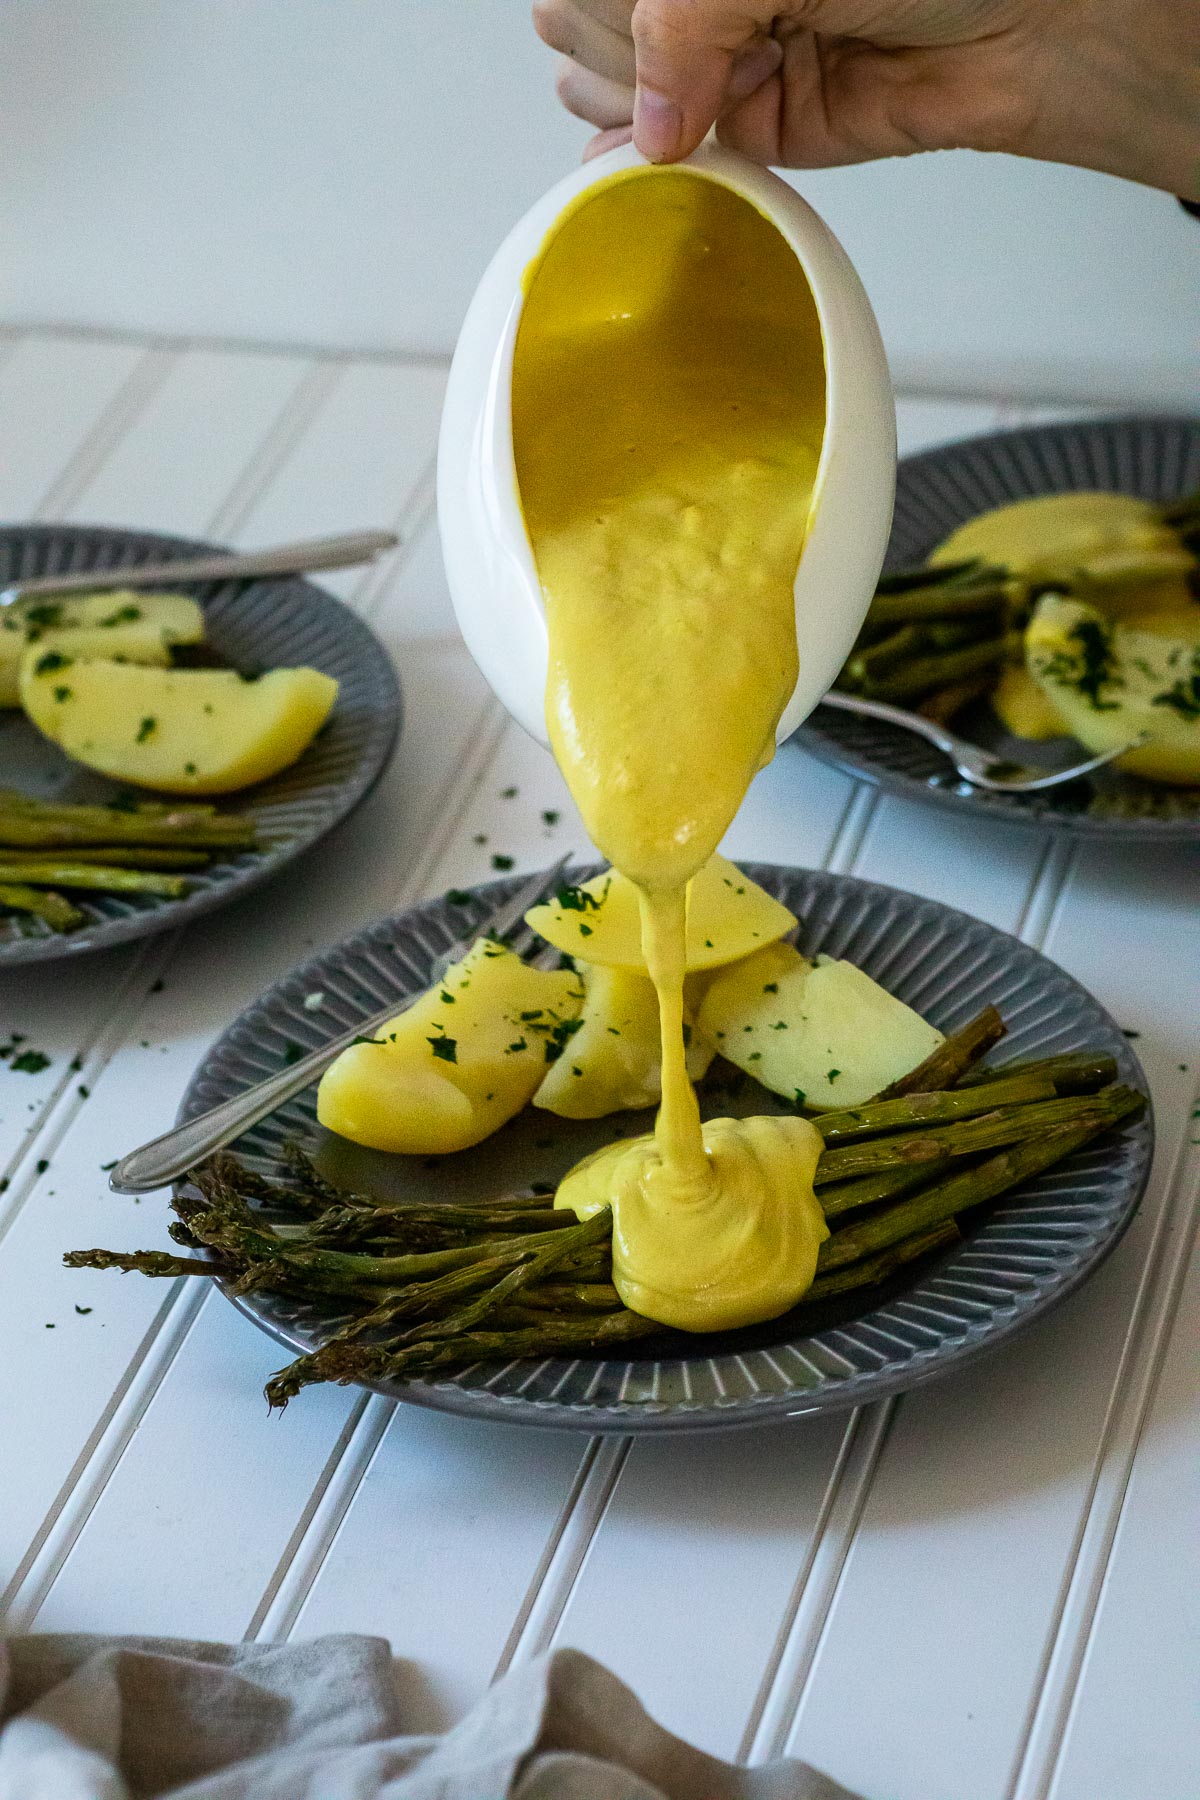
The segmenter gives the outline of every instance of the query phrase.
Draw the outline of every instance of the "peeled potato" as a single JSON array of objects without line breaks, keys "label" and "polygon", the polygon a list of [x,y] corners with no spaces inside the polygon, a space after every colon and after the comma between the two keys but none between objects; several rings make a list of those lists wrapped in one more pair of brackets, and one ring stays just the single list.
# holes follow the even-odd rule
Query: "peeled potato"
[{"label": "peeled potato", "polygon": [[193,794],[227,793],[271,777],[298,759],[327,718],[337,697],[338,682],[312,668],[278,669],[250,681],[229,670],[161,669],[87,658],[75,659],[40,644],[28,651],[21,666],[20,695],[25,711],[36,726],[78,762],[127,783],[163,791]]},{"label": "peeled potato", "polygon": [[944,1040],[941,1033],[852,964],[820,956],[812,965],[789,945],[774,944],[717,975],[701,1003],[697,1026],[723,1056],[773,1091],[800,1105],[818,1108],[853,1106],[865,1101],[925,1059]]},{"label": "peeled potato", "polygon": [[118,659],[146,665],[168,666],[171,645],[189,645],[204,641],[204,617],[199,603],[185,595],[120,591],[20,602],[0,612],[0,706],[20,705],[20,667],[26,651],[36,643],[42,653],[53,650],[66,655]]},{"label": "peeled potato", "polygon": [[1118,767],[1146,778],[1179,785],[1200,784],[1200,645],[1109,622],[1098,610],[1075,600],[1048,594],[1039,602],[1025,636],[1028,671],[1060,712],[1070,732],[1094,754],[1148,733],[1146,744],[1118,759]]},{"label": "peeled potato", "polygon": [[1153,503],[1126,494],[1084,491],[1032,497],[984,513],[960,525],[929,557],[933,565],[973,558],[1005,566],[1016,574],[1042,578],[1069,575],[1085,563],[1100,576],[1161,561],[1164,579],[1176,578],[1193,563],[1174,530],[1162,521]]},{"label": "peeled potato", "polygon": [[[714,967],[735,960],[789,932],[797,923],[793,914],[724,858],[715,854],[688,886],[687,967],[689,971]],[[590,963],[644,971],[637,887],[613,869],[578,887],[564,889],[553,899],[532,908],[525,916],[530,927],[556,948]]]},{"label": "peeled potato", "polygon": [[1023,666],[1004,667],[990,696],[992,707],[1007,730],[1014,735],[1035,740],[1042,740],[1062,736],[1069,730],[1051,699],[1038,685]]},{"label": "peeled potato", "polygon": [[342,1136],[374,1149],[411,1154],[438,1154],[466,1149],[490,1135],[525,1106],[544,1076],[547,1064],[566,1047],[584,994],[574,972],[541,972],[492,939],[481,940],[406,1012],[382,1028],[374,1041],[355,1044],[340,1055],[323,1076],[318,1089],[319,1123]]},{"label": "peeled potato", "polygon": [[[617,1111],[655,1106],[661,1098],[661,1048],[657,995],[647,976],[619,967],[580,966],[585,995],[578,1032],[572,1036],[565,1054],[553,1063],[533,1097],[533,1105],[568,1118],[598,1118]],[[715,1052],[694,1033],[687,1049],[688,1074],[696,1081],[704,1074]]]}]

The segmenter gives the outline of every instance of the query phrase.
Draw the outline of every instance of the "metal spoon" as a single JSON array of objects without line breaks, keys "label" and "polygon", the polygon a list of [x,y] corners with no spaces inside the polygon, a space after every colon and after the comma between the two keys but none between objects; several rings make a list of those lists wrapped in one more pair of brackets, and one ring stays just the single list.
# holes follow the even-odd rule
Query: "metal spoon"
[{"label": "metal spoon", "polygon": [[920,736],[945,753],[964,780],[985,790],[1014,793],[1043,791],[1080,778],[1109,763],[1146,741],[1143,733],[1128,742],[1063,769],[1048,773],[1015,763],[964,740],[941,725],[918,714],[885,703],[830,690],[819,704],[857,715],[878,719],[898,726]]},{"label": "metal spoon", "polygon": [[571,859],[568,853],[547,870],[539,871],[492,911],[478,927],[446,949],[432,964],[427,983],[407,996],[398,997],[289,1066],[127,1154],[114,1166],[109,1177],[110,1188],[117,1193],[139,1194],[173,1182],[318,1079],[342,1051],[405,1011],[483,936],[502,937],[519,924],[527,910],[554,890],[561,880]]},{"label": "metal spoon", "polygon": [[146,587],[167,583],[175,584],[301,573],[352,566],[371,561],[400,542],[395,534],[384,531],[369,531],[314,539],[241,554],[220,553],[204,557],[169,559],[38,577],[16,582],[0,591],[0,609],[32,596]]}]

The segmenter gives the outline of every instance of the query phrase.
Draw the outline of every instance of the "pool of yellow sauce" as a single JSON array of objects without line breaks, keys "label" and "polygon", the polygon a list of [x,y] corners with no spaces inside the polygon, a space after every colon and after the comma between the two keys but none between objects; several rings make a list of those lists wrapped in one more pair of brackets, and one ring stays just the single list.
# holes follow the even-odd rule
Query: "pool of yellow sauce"
[{"label": "pool of yellow sauce", "polygon": [[658,992],[662,1040],[662,1102],[654,1135],[606,1148],[567,1175],[556,1201],[584,1215],[608,1204],[614,1213],[614,1279],[628,1305],[666,1323],[697,1331],[739,1325],[785,1312],[810,1283],[825,1225],[811,1185],[820,1138],[801,1118],[710,1121],[704,1128],[684,1064],[682,997],[686,884],[718,846],[755,772],[767,762],[798,671],[793,586],[812,502],[826,412],[824,362],[817,311],[799,263],[776,228],[741,196],[691,171],[633,171],[589,192],[559,222],[528,275],[512,375],[513,438],[520,499],[545,599],[550,639],[546,718],[553,749],[594,842],[641,889],[644,956]]}]

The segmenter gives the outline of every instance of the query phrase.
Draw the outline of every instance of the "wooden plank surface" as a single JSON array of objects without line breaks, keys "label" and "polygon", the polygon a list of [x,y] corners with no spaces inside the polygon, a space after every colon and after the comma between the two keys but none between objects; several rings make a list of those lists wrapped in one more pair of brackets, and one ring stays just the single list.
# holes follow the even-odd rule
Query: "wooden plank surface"
[{"label": "wooden plank surface", "polygon": [[[553,763],[500,714],[456,640],[433,528],[431,472],[443,367],[39,335],[6,340],[0,364],[0,512],[119,521],[248,543],[389,523],[405,540],[389,564],[330,583],[376,625],[405,682],[409,723],[396,763],[365,808],[286,880],[175,939],[4,980],[0,1028],[21,1030],[52,1059],[39,1073],[0,1075],[0,1438],[7,1472],[0,1521],[0,1587],[10,1625],[269,1637],[361,1628],[393,1638],[413,1721],[434,1729],[460,1714],[497,1670],[557,1643],[575,1643],[610,1661],[667,1723],[726,1755],[804,1754],[875,1800],[1179,1800],[1195,1758],[1184,1714],[1198,1668],[1183,1595],[1195,1560],[1195,1345],[1200,1273],[1189,1260],[1196,1202],[1196,987],[1200,941],[1193,851],[1131,859],[879,798],[791,748],[759,777],[728,840],[731,854],[852,871],[961,906],[1045,947],[1135,1030],[1156,1098],[1161,1142],[1153,1189],[1125,1244],[1089,1287],[1002,1357],[901,1402],[774,1432],[632,1444],[469,1424],[342,1390],[309,1394],[269,1422],[258,1390],[281,1354],[217,1297],[171,1285],[61,1270],[65,1247],[165,1242],[162,1202],[109,1196],[101,1164],[166,1123],[203,1048],[265,985],[315,948],[416,897],[588,846]],[[902,446],[914,448],[1022,417],[995,403],[913,398],[900,406]],[[1157,1668],[1154,1695],[1128,1674]]]}]

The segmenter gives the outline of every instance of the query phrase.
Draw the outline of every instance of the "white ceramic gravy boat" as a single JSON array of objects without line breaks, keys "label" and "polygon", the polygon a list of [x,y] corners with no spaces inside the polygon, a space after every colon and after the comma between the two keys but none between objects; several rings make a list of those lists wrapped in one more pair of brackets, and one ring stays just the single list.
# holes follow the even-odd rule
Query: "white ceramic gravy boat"
[{"label": "white ceramic gravy boat", "polygon": [[[543,598],[520,505],[512,442],[511,387],[514,348],[523,302],[522,281],[563,211],[589,189],[644,162],[631,146],[601,156],[563,179],[524,215],[496,252],[470,304],[454,354],[443,409],[438,458],[438,514],[447,580],[460,628],[477,664],[507,709],[536,740],[548,742],[544,714],[548,653]],[[778,726],[778,742],[790,735],[826,692],[851,649],[873,594],[890,530],[895,478],[895,419],[890,381],[878,327],[860,280],[841,246],[809,205],[775,174],[707,140],[683,166],[744,196],[777,227],[801,264],[819,314],[826,364],[826,420],[809,529],[794,584],[800,677]]]}]

